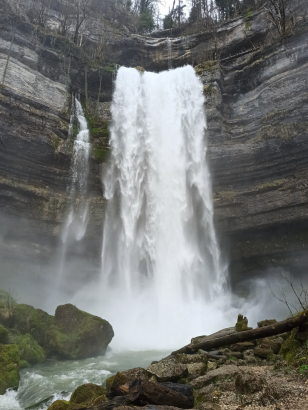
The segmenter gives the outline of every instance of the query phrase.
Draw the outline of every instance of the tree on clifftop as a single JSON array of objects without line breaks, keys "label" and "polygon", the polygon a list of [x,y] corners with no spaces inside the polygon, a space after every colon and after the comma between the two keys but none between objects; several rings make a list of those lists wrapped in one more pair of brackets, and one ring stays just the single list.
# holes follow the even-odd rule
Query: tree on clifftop
[{"label": "tree on clifftop", "polygon": [[271,21],[278,31],[281,36],[285,36],[287,32],[287,13],[290,11],[291,7],[291,0],[267,0],[267,4],[265,8],[268,13],[269,16]]}]

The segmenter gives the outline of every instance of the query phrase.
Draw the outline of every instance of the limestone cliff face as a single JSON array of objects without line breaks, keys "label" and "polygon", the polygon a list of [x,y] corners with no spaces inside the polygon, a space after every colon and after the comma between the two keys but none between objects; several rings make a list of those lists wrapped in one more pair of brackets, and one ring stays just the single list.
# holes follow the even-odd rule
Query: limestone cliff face
[{"label": "limestone cliff face", "polygon": [[[304,268],[308,265],[306,248],[308,244],[308,185],[307,181],[308,163],[307,155],[308,143],[307,127],[308,123],[308,24],[300,21],[291,36],[283,41],[269,40],[271,35],[263,11],[248,17],[236,19],[224,25],[215,33],[203,32],[172,39],[172,58],[174,67],[190,63],[197,64],[214,55],[217,48],[221,49],[220,64],[214,62],[198,66],[197,71],[204,85],[208,122],[208,155],[212,174],[216,224],[223,248],[229,256],[231,272],[235,281],[249,277],[253,274],[277,266]],[[0,132],[5,148],[0,145],[0,199],[2,226],[1,238],[5,254],[14,254],[8,246],[8,239],[24,238],[25,242],[32,243],[30,252],[26,245],[24,253],[48,255],[59,240],[59,233],[67,211],[71,147],[67,139],[70,93],[67,77],[67,60],[62,56],[63,45],[58,38],[34,36],[25,24],[17,29],[12,47],[13,29],[3,27],[0,32],[0,77],[4,71],[10,55],[3,86],[0,90]],[[128,66],[142,66],[149,70],[164,70],[169,65],[166,37],[128,36],[109,44],[111,61]],[[104,205],[101,177],[104,167],[92,154],[90,178],[91,216],[85,253],[99,258]],[[70,75],[70,90],[80,92],[84,96],[84,68],[73,52]],[[101,118],[107,118],[112,89],[111,73],[104,73],[100,108]],[[88,93],[93,105],[97,97],[99,74],[93,69],[88,71]],[[298,3],[306,10],[308,5]]]}]

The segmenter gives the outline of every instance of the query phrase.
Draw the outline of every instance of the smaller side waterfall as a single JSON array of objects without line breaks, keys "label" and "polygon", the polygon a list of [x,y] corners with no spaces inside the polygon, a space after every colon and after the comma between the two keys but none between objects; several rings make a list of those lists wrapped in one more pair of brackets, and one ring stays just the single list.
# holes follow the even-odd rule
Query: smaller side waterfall
[{"label": "smaller side waterfall", "polygon": [[88,221],[88,215],[89,201],[86,196],[87,192],[87,188],[89,167],[90,143],[90,135],[87,123],[81,104],[77,98],[73,98],[71,115],[69,129],[69,138],[73,137],[75,121],[77,120],[79,132],[74,142],[72,159],[70,173],[70,184],[68,188],[70,196],[70,203],[69,212],[64,225],[61,236],[62,240],[60,260],[58,271],[58,282],[57,284],[58,290],[61,285],[69,245],[73,244],[77,241],[81,241],[84,237],[86,232]]},{"label": "smaller side waterfall", "polygon": [[167,44],[168,60],[168,68],[169,70],[172,69],[172,42],[170,38],[167,38]]},{"label": "smaller side waterfall", "polygon": [[63,242],[66,242],[70,236],[75,240],[80,241],[84,236],[86,231],[88,219],[88,201],[86,197],[88,176],[88,163],[90,151],[89,132],[87,122],[80,102],[75,98],[75,115],[78,121],[79,131],[74,143],[71,170],[70,200],[70,211],[63,231],[62,238]]}]

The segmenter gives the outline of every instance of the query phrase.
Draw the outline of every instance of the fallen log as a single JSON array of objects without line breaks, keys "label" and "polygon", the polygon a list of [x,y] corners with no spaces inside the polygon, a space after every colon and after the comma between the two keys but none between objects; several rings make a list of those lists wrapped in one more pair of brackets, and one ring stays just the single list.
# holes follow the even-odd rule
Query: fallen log
[{"label": "fallen log", "polygon": [[187,397],[171,389],[161,385],[138,379],[136,379],[130,383],[128,398],[131,403],[135,405],[144,406],[149,404],[156,405],[162,405],[171,406],[184,409],[189,409],[193,407],[191,402]]},{"label": "fallen log", "polygon": [[271,325],[260,328],[239,332],[228,335],[218,338],[207,340],[203,342],[192,345],[188,345],[176,351],[172,352],[173,355],[180,353],[192,354],[197,352],[200,349],[207,350],[241,342],[244,342],[258,339],[277,335],[288,332],[297,327],[300,326],[308,321],[308,309],[296,316],[292,317],[280,322],[275,323]]}]

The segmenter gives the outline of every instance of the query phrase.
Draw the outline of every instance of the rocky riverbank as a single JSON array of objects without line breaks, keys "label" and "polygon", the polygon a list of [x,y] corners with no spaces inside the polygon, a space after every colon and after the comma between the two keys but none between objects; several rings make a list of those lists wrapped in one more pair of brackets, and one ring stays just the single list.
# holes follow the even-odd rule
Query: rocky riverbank
[{"label": "rocky riverbank", "polygon": [[17,304],[9,293],[0,290],[0,394],[4,394],[8,388],[18,388],[19,382],[19,370],[44,361],[48,358],[56,360],[76,360],[105,354],[106,350],[114,335],[112,327],[107,321],[80,310],[75,306],[69,304],[58,306],[54,316],[50,315],[42,310],[25,304]]},{"label": "rocky riverbank", "polygon": [[[217,350],[204,351],[200,349],[189,354],[176,352],[162,360],[154,362],[147,368],[136,368],[120,372],[106,380],[106,387],[90,384],[86,384],[77,388],[68,401],[60,400],[53,403],[48,410],[102,410],[140,408],[168,410],[172,408],[190,408],[209,410],[269,409],[308,409],[308,362],[307,358],[308,340],[308,324],[306,323],[290,331],[264,338],[222,346]],[[202,336],[192,339],[190,346],[196,346],[201,342],[217,340],[243,332],[243,338],[249,329],[247,319],[240,314],[236,325],[209,336]],[[266,331],[281,326],[274,320],[265,320],[258,323],[259,329]]]}]

